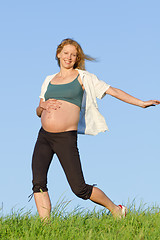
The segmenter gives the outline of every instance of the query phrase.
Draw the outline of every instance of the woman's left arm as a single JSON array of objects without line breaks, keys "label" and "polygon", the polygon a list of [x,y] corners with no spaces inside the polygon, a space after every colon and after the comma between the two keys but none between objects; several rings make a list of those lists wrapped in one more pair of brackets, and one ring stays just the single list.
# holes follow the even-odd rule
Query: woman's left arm
[{"label": "woman's left arm", "polygon": [[160,101],[159,100],[155,100],[143,101],[132,96],[121,90],[110,86],[106,92],[106,94],[108,94],[112,96],[117,98],[118,99],[127,103],[135,105],[140,107],[145,108],[152,106],[154,106],[160,104]]}]

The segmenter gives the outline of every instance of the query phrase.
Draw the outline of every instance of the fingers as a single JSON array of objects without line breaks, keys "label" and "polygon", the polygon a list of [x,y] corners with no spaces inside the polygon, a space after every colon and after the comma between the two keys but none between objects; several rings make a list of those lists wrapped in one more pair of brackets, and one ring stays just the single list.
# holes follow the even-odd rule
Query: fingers
[{"label": "fingers", "polygon": [[154,104],[148,106],[144,107],[146,108],[154,106],[157,106]]},{"label": "fingers", "polygon": [[160,104],[160,101],[158,100],[151,100],[150,102],[152,103],[149,105],[154,106],[155,106]]},{"label": "fingers", "polygon": [[154,104],[158,105],[159,103],[160,105],[160,101],[158,100],[153,100]]},{"label": "fingers", "polygon": [[55,102],[60,104],[61,106],[62,103],[56,99],[50,99],[46,101],[47,103],[47,101],[51,103],[55,103]]},{"label": "fingers", "polygon": [[160,104],[160,101],[158,100],[149,100],[151,101],[146,101],[144,107],[145,108],[152,107],[150,106],[155,106]]},{"label": "fingers", "polygon": [[50,109],[56,110],[60,108],[62,104],[62,103],[55,99],[50,99],[46,101],[46,109],[49,113],[50,111]]},{"label": "fingers", "polygon": [[48,106],[46,109],[46,111],[50,113],[52,108],[53,111],[54,110],[56,110],[60,107],[52,106]]},{"label": "fingers", "polygon": [[63,104],[62,103],[55,99],[50,99],[46,101],[48,103],[46,104],[53,105],[59,106]]}]

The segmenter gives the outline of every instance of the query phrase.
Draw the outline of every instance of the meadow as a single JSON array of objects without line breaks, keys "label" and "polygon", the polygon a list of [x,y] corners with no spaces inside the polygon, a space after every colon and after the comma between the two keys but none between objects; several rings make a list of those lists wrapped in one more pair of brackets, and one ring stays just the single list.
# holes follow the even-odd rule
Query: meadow
[{"label": "meadow", "polygon": [[72,211],[68,213],[66,209],[68,202],[62,202],[53,208],[50,221],[45,223],[41,221],[37,215],[32,215],[30,211],[28,212],[24,212],[24,209],[17,211],[13,211],[10,215],[4,216],[1,212],[0,219],[0,239],[11,240],[32,240],[36,239],[41,240],[47,239],[48,240],[63,240],[61,239],[70,240],[104,240],[102,239],[109,240],[127,240],[131,239],[138,240],[143,240],[147,239],[149,240],[156,239],[156,240],[160,239],[160,222],[159,207],[154,206],[150,208],[145,209],[144,206],[137,209],[133,205],[128,207],[128,213],[125,219],[118,220],[114,219],[110,213],[104,209],[100,211],[93,210],[91,211],[82,209],[81,210],[79,206]]}]

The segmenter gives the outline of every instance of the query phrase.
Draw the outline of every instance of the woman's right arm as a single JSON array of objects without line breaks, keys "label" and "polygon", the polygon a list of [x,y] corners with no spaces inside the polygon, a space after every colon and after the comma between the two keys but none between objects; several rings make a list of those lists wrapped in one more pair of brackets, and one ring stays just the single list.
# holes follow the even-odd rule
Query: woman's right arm
[{"label": "woman's right arm", "polygon": [[36,110],[36,113],[38,117],[41,117],[42,112],[44,108],[42,107],[43,99],[41,97],[39,104],[39,105]]},{"label": "woman's right arm", "polygon": [[41,117],[41,115],[43,111],[44,110],[48,111],[49,113],[51,109],[58,110],[56,109],[60,108],[60,106],[62,103],[55,99],[49,99],[46,101],[44,101],[41,97],[39,105],[36,110],[37,116],[40,117]]}]

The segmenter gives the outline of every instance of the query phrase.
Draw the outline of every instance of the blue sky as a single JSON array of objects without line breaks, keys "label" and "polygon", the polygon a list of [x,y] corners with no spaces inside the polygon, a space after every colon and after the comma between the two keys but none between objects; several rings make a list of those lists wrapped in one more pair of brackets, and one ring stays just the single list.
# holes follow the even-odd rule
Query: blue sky
[{"label": "blue sky", "polygon": [[[160,99],[160,73],[159,69],[160,63],[160,18],[159,14],[160,8],[160,1],[126,1],[110,1],[106,0],[94,1],[44,1],[2,1],[0,9],[1,33],[0,43],[1,89],[1,146],[0,157],[1,161],[0,174],[0,206],[3,202],[3,214],[10,213],[12,208],[30,210],[35,213],[35,205],[33,200],[28,203],[28,195],[32,193],[31,159],[34,146],[40,126],[40,119],[35,115],[35,110],[39,102],[39,97],[41,86],[46,76],[59,71],[55,58],[56,48],[63,38],[71,37],[80,43],[85,53],[97,58],[98,62],[86,63],[87,70],[114,87],[119,88],[142,100]],[[143,109],[122,102],[110,96],[106,96],[103,100],[98,101],[100,112],[104,115],[110,131],[94,136],[79,136],[79,149],[86,182],[90,184],[96,183],[116,204],[131,202],[136,198],[137,205],[142,201],[148,205],[160,204],[159,182],[160,156],[159,140],[160,130],[160,106]],[[72,200],[70,204],[71,209],[79,205],[83,208],[93,209],[96,205],[90,201],[85,201],[77,198],[71,191],[57,158],[55,157],[50,167],[48,179],[49,191],[53,207],[62,196],[67,200]],[[102,208],[97,205],[97,209]]]}]

